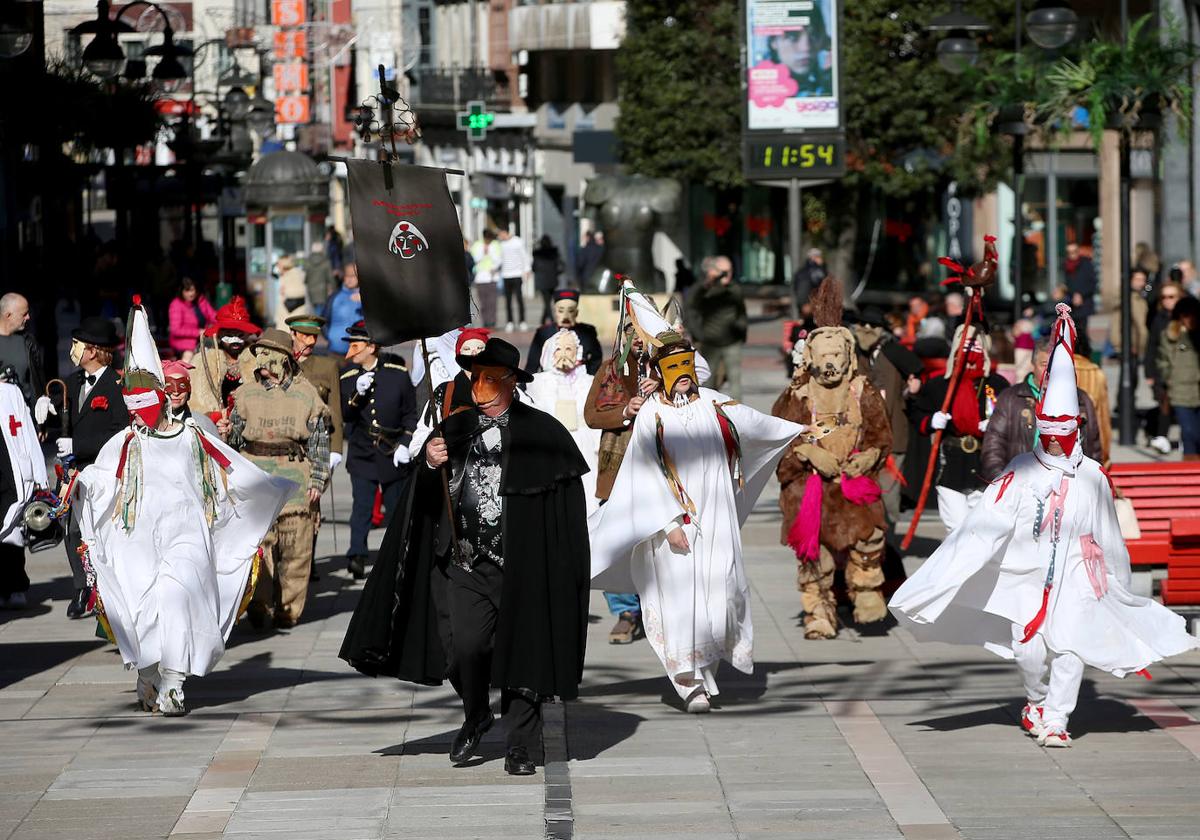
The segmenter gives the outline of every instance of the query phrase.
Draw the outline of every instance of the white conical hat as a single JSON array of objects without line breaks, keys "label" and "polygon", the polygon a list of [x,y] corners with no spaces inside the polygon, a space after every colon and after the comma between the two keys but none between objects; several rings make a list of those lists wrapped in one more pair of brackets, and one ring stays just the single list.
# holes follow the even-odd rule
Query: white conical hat
[{"label": "white conical hat", "polygon": [[626,311],[640,337],[647,346],[660,347],[665,343],[659,338],[665,334],[675,335],[674,326],[666,320],[650,298],[638,290],[629,280],[623,282],[622,291],[626,305]]},{"label": "white conical hat", "polygon": [[1058,317],[1053,328],[1050,358],[1041,385],[1041,396],[1036,413],[1040,422],[1077,424],[1081,412],[1078,396],[1078,389],[1073,354],[1076,335],[1076,328],[1068,305],[1061,303],[1056,306]]},{"label": "white conical hat", "polygon": [[127,380],[132,372],[142,372],[153,378],[159,389],[163,388],[165,380],[161,361],[156,343],[151,333],[146,313],[140,302],[140,297],[135,296],[128,320],[125,354],[125,373]]}]

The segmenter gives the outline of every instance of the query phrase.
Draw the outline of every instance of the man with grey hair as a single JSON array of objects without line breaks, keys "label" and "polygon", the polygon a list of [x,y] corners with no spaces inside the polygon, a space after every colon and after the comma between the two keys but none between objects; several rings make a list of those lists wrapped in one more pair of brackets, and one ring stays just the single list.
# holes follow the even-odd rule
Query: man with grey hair
[{"label": "man with grey hair", "polygon": [[703,386],[722,391],[737,400],[742,397],[741,374],[742,350],[747,336],[747,315],[741,287],[734,280],[731,260],[724,256],[709,256],[701,262],[701,284],[694,288],[689,296],[685,322],[700,351],[710,365],[712,375]]},{"label": "man with grey hair", "polygon": [[822,251],[816,247],[808,249],[806,263],[793,274],[793,289],[797,311],[804,315],[809,314],[808,301],[815,290],[821,285],[828,273]]},{"label": "man with grey hair", "polygon": [[[1036,404],[1040,396],[1040,386],[1050,355],[1050,336],[1036,342],[1034,356],[1034,369],[1024,381],[1002,391],[995,397],[995,407],[983,437],[981,459],[981,477],[988,482],[997,478],[1017,455],[1032,451],[1036,435]],[[1079,432],[1084,454],[1097,461],[1101,462],[1100,428],[1094,403],[1081,388],[1078,393],[1079,404],[1086,420]]]},{"label": "man with grey hair", "polygon": [[14,292],[9,292],[0,297],[0,374],[9,369],[9,381],[20,388],[26,403],[32,408],[44,389],[44,383],[41,351],[33,336],[25,331],[30,320],[29,305],[26,297]]}]

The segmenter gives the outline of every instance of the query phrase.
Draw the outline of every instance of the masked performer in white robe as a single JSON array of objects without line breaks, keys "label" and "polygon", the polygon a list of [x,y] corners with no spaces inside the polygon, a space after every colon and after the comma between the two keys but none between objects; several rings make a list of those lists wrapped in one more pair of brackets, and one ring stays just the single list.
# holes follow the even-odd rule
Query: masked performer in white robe
[{"label": "masked performer in white robe", "polygon": [[1021,725],[1045,747],[1071,746],[1067,720],[1075,707],[1085,664],[1122,677],[1144,671],[1150,664],[1200,645],[1186,630],[1184,619],[1157,602],[1132,594],[1129,556],[1120,531],[1110,483],[1097,462],[1084,455],[1078,438],[1081,418],[1073,359],[1075,329],[1068,306],[1059,304],[1050,363],[1041,384],[1042,396],[1036,408],[1038,437],[1032,452],[1015,457],[941,546],[895,594],[888,606],[918,639],[981,645],[1003,657],[1017,661],[1026,696]]},{"label": "masked performer in white robe", "polygon": [[594,376],[587,373],[583,361],[583,351],[578,337],[572,330],[563,328],[543,345],[540,372],[536,373],[526,392],[535,407],[555,417],[568,430],[588,465],[589,471],[582,478],[587,500],[589,515],[600,506],[596,496],[597,468],[601,431],[589,427],[583,419]]},{"label": "masked performer in white robe", "polygon": [[590,519],[594,587],[611,591],[640,593],[645,634],[689,712],[708,712],[710,697],[717,694],[716,671],[722,658],[744,673],[751,673],[753,636],[748,585],[743,564],[740,529],[786,447],[805,427],[739,405],[721,393],[697,386],[693,350],[676,335],[661,333],[643,338],[659,348],[655,362],[663,383],[638,409],[631,437],[609,500]]},{"label": "masked performer in white robe", "polygon": [[185,714],[183,683],[186,676],[207,674],[222,656],[227,637],[252,588],[252,571],[261,541],[295,486],[289,480],[271,477],[217,439],[203,433],[193,421],[175,422],[167,411],[162,368],[142,307],[136,305],[131,313],[123,391],[132,426],[109,439],[94,463],[79,474],[74,500],[107,625],[127,668],[138,670],[137,695],[141,708],[171,716]]}]

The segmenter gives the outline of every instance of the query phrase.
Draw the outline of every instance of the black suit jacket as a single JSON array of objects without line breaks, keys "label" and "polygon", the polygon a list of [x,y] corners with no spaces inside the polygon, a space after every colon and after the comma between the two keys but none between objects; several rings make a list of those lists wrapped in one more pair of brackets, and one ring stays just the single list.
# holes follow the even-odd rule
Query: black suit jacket
[{"label": "black suit jacket", "polygon": [[[78,370],[66,380],[70,402],[69,435],[72,439],[76,465],[80,469],[93,463],[104,445],[113,435],[127,427],[129,423],[129,415],[124,403],[120,381],[112,366],[106,368],[88,394],[82,408],[79,403],[79,394],[84,382],[84,371]],[[99,396],[107,400],[107,408],[92,407]]]}]

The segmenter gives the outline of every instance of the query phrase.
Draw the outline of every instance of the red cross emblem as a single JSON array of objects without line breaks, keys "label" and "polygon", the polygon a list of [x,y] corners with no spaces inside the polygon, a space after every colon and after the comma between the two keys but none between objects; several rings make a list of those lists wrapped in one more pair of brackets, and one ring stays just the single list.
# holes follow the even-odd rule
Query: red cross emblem
[{"label": "red cross emblem", "polygon": [[16,420],[15,415],[10,415],[9,426],[10,436],[16,437],[18,429],[24,425]]}]

